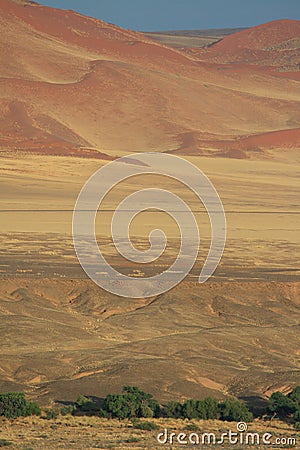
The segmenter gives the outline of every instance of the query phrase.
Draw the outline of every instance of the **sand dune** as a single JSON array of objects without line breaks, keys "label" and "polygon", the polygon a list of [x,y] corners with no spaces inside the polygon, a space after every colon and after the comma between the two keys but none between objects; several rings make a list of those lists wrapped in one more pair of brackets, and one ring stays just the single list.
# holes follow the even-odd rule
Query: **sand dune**
[{"label": "sand dune", "polygon": [[204,58],[216,62],[230,63],[235,62],[280,67],[280,70],[290,70],[288,71],[298,70],[298,65],[300,42],[300,24],[297,20],[286,20],[271,21],[272,22],[247,29],[226,37],[220,41],[210,46],[207,50],[203,51]]},{"label": "sand dune", "polygon": [[[0,3],[0,19],[3,23],[0,48],[1,71],[0,76],[1,92],[0,96],[1,148],[40,153],[93,156],[93,152],[82,152],[84,146],[111,155],[136,151],[171,151],[181,146],[183,135],[199,135],[212,134],[219,143],[215,148],[223,148],[222,157],[241,158],[244,147],[259,146],[261,139],[258,135],[284,130],[275,144],[279,149],[291,146],[289,130],[299,128],[300,116],[298,83],[288,78],[281,79],[267,68],[260,53],[256,57],[263,63],[258,66],[245,66],[245,60],[237,58],[245,50],[269,52],[274,62],[273,49],[285,59],[293,51],[298,55],[297,39],[300,24],[296,21],[278,21],[228,36],[199,55],[192,56],[181,50],[168,47],[139,33],[121,29],[113,25],[69,11],[46,8],[29,2],[1,1]],[[232,51],[241,65],[224,65],[228,51]],[[228,150],[227,137],[239,140]],[[263,139],[262,148],[273,147],[273,142]],[[261,152],[253,152],[252,157],[258,160],[261,156]],[[195,150],[201,150],[201,144],[195,139]],[[293,145],[299,149],[299,141],[293,138]],[[208,156],[214,152],[206,151]],[[184,153],[190,153],[186,147]]]}]

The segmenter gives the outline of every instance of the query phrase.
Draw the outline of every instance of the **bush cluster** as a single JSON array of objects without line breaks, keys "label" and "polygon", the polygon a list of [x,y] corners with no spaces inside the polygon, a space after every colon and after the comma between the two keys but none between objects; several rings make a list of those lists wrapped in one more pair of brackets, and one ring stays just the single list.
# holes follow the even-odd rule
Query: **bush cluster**
[{"label": "bush cluster", "polygon": [[208,397],[203,400],[188,400],[183,403],[172,401],[170,402],[161,409],[161,414],[163,417],[195,419],[201,419],[205,420],[210,419],[216,419],[230,421],[244,421],[248,422],[253,420],[253,415],[249,410],[244,403],[234,399],[229,399],[222,402],[219,402],[213,398]]},{"label": "bush cluster", "polygon": [[[208,397],[202,400],[189,399],[184,402],[171,401],[162,406],[151,394],[145,392],[134,386],[124,386],[121,394],[108,394],[104,400],[101,407],[91,398],[80,395],[75,403],[61,409],[61,414],[97,415],[102,417],[133,420],[137,427],[150,427],[149,422],[141,422],[140,418],[155,418],[159,417],[189,419],[215,419],[238,422],[242,421],[249,422],[253,420],[253,414],[243,402],[232,398],[221,401]],[[274,392],[270,397],[267,410],[268,414],[284,420],[294,420],[296,430],[300,428],[300,386],[296,386],[287,396],[279,392]],[[38,404],[27,400],[24,393],[10,392],[12,393],[0,394],[0,415],[9,418],[32,415],[41,415],[41,410]],[[57,419],[57,412],[50,410],[46,410],[46,419]]]},{"label": "bush cluster", "polygon": [[[251,421],[253,416],[244,403],[234,399],[229,399],[221,402],[209,397],[202,400],[188,400],[183,403],[172,401],[162,406],[155,400],[151,394],[145,392],[134,386],[124,386],[121,394],[109,394],[104,400],[102,407],[98,412],[101,417],[124,419],[149,418],[166,417],[164,418],[201,419],[218,419],[230,421]],[[88,399],[83,403],[78,399],[72,414],[80,413],[87,411],[93,406],[93,402]]]},{"label": "bush cluster", "polygon": [[105,398],[103,406],[100,412],[101,416],[107,416],[113,418],[125,419],[136,418],[144,418],[159,417],[160,411],[160,404],[155,400],[151,394],[145,392],[134,386],[124,386],[121,394],[110,394]]},{"label": "bush cluster", "polygon": [[12,392],[10,393],[0,394],[0,416],[4,416],[8,418],[14,418],[22,416],[39,415],[41,414],[41,410],[39,406],[36,402],[31,402],[25,399],[25,393]]},{"label": "bush cluster", "polygon": [[293,418],[296,422],[295,426],[296,430],[300,428],[300,386],[296,386],[289,394],[285,395],[278,391],[272,394],[269,400],[269,412],[278,417],[284,420],[285,419]]}]

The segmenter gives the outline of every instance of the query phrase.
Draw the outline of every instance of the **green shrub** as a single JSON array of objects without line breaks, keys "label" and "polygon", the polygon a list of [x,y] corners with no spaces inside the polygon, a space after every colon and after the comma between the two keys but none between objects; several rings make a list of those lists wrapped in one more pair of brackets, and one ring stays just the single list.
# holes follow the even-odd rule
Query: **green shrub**
[{"label": "green shrub", "polygon": [[5,439],[0,439],[0,447],[3,447],[12,445],[12,442],[8,441]]},{"label": "green shrub", "polygon": [[295,411],[293,415],[293,419],[297,421],[298,422],[300,422],[300,409],[299,409]]},{"label": "green shrub", "polygon": [[214,398],[209,397],[202,400],[196,400],[192,399],[188,400],[183,404],[182,409],[182,417],[190,419],[217,419],[220,415],[218,402]]},{"label": "green shrub", "polygon": [[203,400],[203,404],[205,415],[204,419],[218,419],[220,415],[219,406],[217,400],[211,397],[208,397]]},{"label": "green shrub", "polygon": [[296,422],[294,426],[294,428],[298,431],[300,431],[300,422]]},{"label": "green shrub", "polygon": [[192,399],[186,400],[183,405],[182,412],[182,417],[184,418],[193,419],[202,418],[202,415],[199,409],[201,408],[201,402],[197,400]]},{"label": "green shrub", "polygon": [[103,409],[109,417],[122,419],[138,417],[159,417],[160,407],[158,403],[151,394],[145,392],[134,386],[124,386],[121,394],[110,394],[105,398],[102,410]]},{"label": "green shrub", "polygon": [[73,414],[79,413],[84,413],[88,415],[93,415],[98,414],[99,408],[99,406],[90,398],[80,394],[75,403],[74,408]]},{"label": "green shrub", "polygon": [[139,409],[139,416],[145,418],[152,418],[154,416],[154,412],[151,408],[150,406],[142,404]]},{"label": "green shrub", "polygon": [[164,417],[178,418],[199,419],[216,419],[220,418],[220,410],[218,402],[214,398],[208,397],[203,400],[199,400],[191,399],[187,400],[182,404],[176,401],[172,401],[166,404],[161,410],[161,415]]},{"label": "green shrub", "polygon": [[70,405],[66,406],[60,409],[62,410],[60,411],[62,416],[66,416],[66,415],[70,414],[72,415],[76,410],[76,406],[74,405]]},{"label": "green shrub", "polygon": [[184,427],[185,432],[186,431],[195,432],[199,432],[200,430],[200,428],[194,423],[190,423],[188,424]]},{"label": "green shrub", "polygon": [[232,399],[228,399],[221,403],[220,406],[221,418],[222,420],[239,422],[240,421],[251,422],[253,419],[253,415],[248,409],[245,404],[237,400]]},{"label": "green shrub", "polygon": [[170,401],[161,409],[161,413],[162,417],[171,418],[182,418],[183,416],[183,405],[179,402],[174,401]]},{"label": "green shrub", "polygon": [[274,413],[274,412],[281,418],[285,418],[289,416],[294,413],[297,409],[296,404],[292,398],[288,396],[286,396],[280,392],[274,392],[271,396],[269,400],[269,410]]},{"label": "green shrub", "polygon": [[0,395],[0,416],[4,416],[8,418],[13,418],[22,416],[37,415],[41,414],[40,406],[36,403],[27,401],[24,393],[13,392]]},{"label": "green shrub", "polygon": [[105,398],[104,405],[104,409],[111,417],[115,418],[124,419],[136,416],[136,409],[135,404],[126,397],[121,394],[110,394]]},{"label": "green shrub", "polygon": [[130,437],[127,439],[123,441],[126,443],[136,443],[141,441],[141,439],[137,437]]},{"label": "green shrub", "polygon": [[79,395],[75,403],[77,407],[84,407],[88,405],[90,406],[93,402],[91,399],[83,395]]},{"label": "green shrub", "polygon": [[101,418],[109,418],[109,414],[102,408],[100,408],[98,412],[98,416]]},{"label": "green shrub", "polygon": [[40,438],[43,439],[48,439],[49,436],[46,434],[42,434],[37,436]]},{"label": "green shrub", "polygon": [[159,426],[153,422],[145,421],[137,421],[133,423],[134,428],[147,431],[151,431],[159,429]]},{"label": "green shrub", "polygon": [[295,404],[300,406],[300,386],[296,386],[291,393],[288,394],[288,398],[292,400]]},{"label": "green shrub", "polygon": [[46,419],[50,420],[53,419],[57,419],[58,415],[58,412],[55,411],[50,409],[46,409],[48,410],[45,410],[46,415]]}]

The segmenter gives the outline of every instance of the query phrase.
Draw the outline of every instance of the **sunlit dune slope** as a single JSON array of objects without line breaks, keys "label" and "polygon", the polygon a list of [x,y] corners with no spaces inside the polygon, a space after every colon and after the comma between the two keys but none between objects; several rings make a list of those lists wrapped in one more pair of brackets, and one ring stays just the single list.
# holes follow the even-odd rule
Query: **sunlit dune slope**
[{"label": "sunlit dune slope", "polygon": [[205,58],[215,62],[223,62],[227,63],[236,62],[274,66],[280,66],[284,69],[296,70],[299,69],[300,30],[300,22],[295,20],[277,20],[235,33],[214,44],[204,51]]},{"label": "sunlit dune slope", "polygon": [[[215,56],[232,48],[237,56],[243,43],[262,41],[262,46],[275,46],[283,57],[291,52],[289,46],[280,46],[282,42],[296,43],[299,32],[299,22],[278,21],[273,35],[274,23],[244,31],[227,37],[200,55],[170,48],[139,33],[123,29],[96,19],[86,17],[72,11],[64,11],[45,7],[25,1],[0,0],[1,37],[0,42],[0,147],[2,151],[21,151],[60,155],[94,156],[97,150],[103,159],[135,151],[174,151],[188,155],[191,147],[183,143],[182,136],[195,135],[195,151],[205,148],[208,156],[218,150],[221,156],[235,157],[236,143],[229,150],[223,143],[258,135],[256,145],[260,147],[261,134],[300,128],[299,85],[297,81],[263,66],[223,65],[227,60]],[[299,139],[284,131],[279,140],[272,141],[271,148],[299,148]],[[268,145],[263,142],[261,152],[253,152],[251,157],[258,158],[263,156]],[[220,145],[205,145],[206,140],[219,141]]]}]

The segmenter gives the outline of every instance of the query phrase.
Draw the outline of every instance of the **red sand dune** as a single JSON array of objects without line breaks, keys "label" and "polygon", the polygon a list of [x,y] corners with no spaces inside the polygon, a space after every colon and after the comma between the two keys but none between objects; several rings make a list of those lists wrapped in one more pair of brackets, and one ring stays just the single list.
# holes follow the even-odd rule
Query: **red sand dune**
[{"label": "red sand dune", "polygon": [[228,36],[211,47],[213,50],[217,49],[237,54],[240,49],[247,48],[253,50],[267,50],[281,46],[283,42],[287,42],[300,36],[300,21],[284,19],[282,20],[277,20],[235,33]]},{"label": "red sand dune", "polygon": [[300,128],[295,129],[281,130],[277,131],[259,134],[248,136],[244,136],[238,139],[230,140],[209,140],[202,142],[206,147],[210,147],[217,148],[225,150],[229,150],[233,149],[238,150],[248,150],[262,148],[260,149],[267,148],[271,149],[276,148],[300,148]]},{"label": "red sand dune", "polygon": [[[286,149],[300,149],[300,128],[270,132],[237,138],[218,139],[214,136],[206,136],[202,134],[188,134],[182,136],[182,145],[176,149],[171,151],[171,153],[200,155],[204,156],[208,156],[209,152],[214,156],[220,156],[238,159],[253,158],[259,158],[267,155],[266,150],[277,149],[283,150]],[[215,152],[211,153],[212,149]]]},{"label": "red sand dune", "polygon": [[[148,151],[176,151],[180,153],[201,153],[201,149],[219,149],[225,152],[222,156],[243,157],[243,150],[273,148],[299,147],[298,131],[300,120],[298,72],[283,72],[283,77],[266,67],[266,55],[280,54],[276,64],[289,58],[299,38],[299,21],[277,21],[229,36],[197,56],[165,46],[139,33],[123,29],[96,19],[86,17],[72,11],[62,11],[19,0],[0,0],[0,24],[1,28],[0,49],[0,150],[23,151],[47,154],[61,154],[110,159],[121,152]],[[243,63],[246,51],[254,58],[256,66]],[[239,64],[226,64],[232,57]],[[287,70],[285,63],[277,69]],[[261,153],[253,151],[255,156],[260,157]]]},{"label": "red sand dune", "polygon": [[204,59],[216,62],[230,63],[235,62],[274,66],[285,66],[288,70],[299,69],[300,43],[300,21],[284,19],[286,20],[279,20],[247,29],[226,37],[207,49],[199,52]]}]

